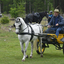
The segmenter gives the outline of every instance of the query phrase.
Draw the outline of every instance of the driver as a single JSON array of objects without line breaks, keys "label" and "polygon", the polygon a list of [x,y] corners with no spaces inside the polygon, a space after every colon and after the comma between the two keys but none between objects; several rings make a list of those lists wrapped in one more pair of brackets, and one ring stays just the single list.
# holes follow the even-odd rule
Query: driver
[{"label": "driver", "polygon": [[[54,11],[54,15],[51,19],[48,25],[47,33],[49,33],[50,30],[52,30],[56,31],[56,35],[58,38],[59,33],[62,29],[64,22],[63,18],[64,17],[60,16],[59,11],[59,9],[55,9]],[[53,27],[50,26],[53,25]]]}]

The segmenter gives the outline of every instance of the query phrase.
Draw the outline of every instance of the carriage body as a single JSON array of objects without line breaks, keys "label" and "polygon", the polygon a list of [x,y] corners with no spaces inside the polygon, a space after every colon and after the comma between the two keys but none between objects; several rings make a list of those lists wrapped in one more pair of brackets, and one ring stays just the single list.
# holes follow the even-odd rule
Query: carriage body
[{"label": "carriage body", "polygon": [[59,34],[58,38],[57,39],[57,40],[59,44],[63,44],[63,42],[59,40],[62,39],[64,36],[64,34]]},{"label": "carriage body", "polygon": [[[43,31],[43,34],[41,34],[42,40],[42,54],[45,50],[45,48],[49,48],[50,43],[51,44],[54,45],[57,50],[59,50],[63,49],[63,55],[64,53],[64,41],[62,41],[62,38],[64,40],[63,37],[64,39],[64,33],[60,33],[58,37],[58,39],[56,35],[56,34],[52,32],[50,33],[46,33],[44,29]],[[40,48],[37,44],[37,49],[38,47],[37,52],[39,55],[40,53],[40,49],[39,51]],[[61,44],[62,44],[62,45],[61,46]]]},{"label": "carriage body", "polygon": [[[53,41],[55,41],[56,40],[57,43],[59,43],[59,44],[63,44],[63,42],[61,40],[63,38],[64,34],[59,34],[58,39],[55,34],[52,34],[50,33],[50,34],[47,34],[47,36],[49,36],[49,38],[48,39],[50,39],[51,45]],[[54,38],[52,39],[52,38]],[[54,39],[54,40],[53,40]]]}]

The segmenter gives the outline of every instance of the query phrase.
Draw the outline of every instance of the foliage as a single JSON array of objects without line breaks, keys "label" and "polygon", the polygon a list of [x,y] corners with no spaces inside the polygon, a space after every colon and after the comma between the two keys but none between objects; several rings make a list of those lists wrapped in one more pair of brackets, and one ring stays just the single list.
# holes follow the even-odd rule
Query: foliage
[{"label": "foliage", "polygon": [[4,24],[9,23],[9,21],[8,17],[4,16],[1,20],[1,23]]},{"label": "foliage", "polygon": [[10,11],[11,16],[15,18],[18,17],[18,13],[17,8],[11,8]]},{"label": "foliage", "polygon": [[49,4],[50,10],[54,11],[54,8],[52,3],[50,1]]},{"label": "foliage", "polygon": [[22,2],[20,2],[18,6],[17,4],[17,8],[19,15],[19,16],[23,14],[25,14],[25,6],[24,8],[25,2],[20,3]]},{"label": "foliage", "polygon": [[38,12],[37,11],[39,12],[44,10],[43,7],[44,9],[43,5],[44,7],[44,2],[41,0],[37,0],[39,1],[35,0],[34,4],[33,2],[34,8],[33,6],[34,10],[34,11]]},{"label": "foliage", "polygon": [[7,14],[6,10],[5,12],[4,10],[3,14]]},{"label": "foliage", "polygon": [[[2,11],[2,12],[6,12],[9,13],[11,7],[12,8],[17,8],[19,5],[19,9],[22,11],[23,9],[23,12],[30,13],[34,11],[34,12],[38,12],[45,11],[54,10],[56,7],[60,9],[64,12],[64,10],[63,6],[64,0],[7,0],[3,1],[5,0],[0,0]],[[20,4],[21,2],[21,6]],[[25,3],[25,4],[24,5],[24,3]],[[19,12],[19,14],[20,14],[20,13]]]},{"label": "foliage", "polygon": [[[5,0],[5,3],[4,0],[0,0],[2,1],[1,5],[2,3],[2,12],[5,12],[5,10],[8,14],[10,10],[10,8],[18,8],[19,12],[20,15],[20,11],[22,13],[26,13],[24,12],[29,13],[30,13],[30,9],[32,13],[32,11],[36,12],[47,11],[48,1],[47,3],[48,0]],[[52,0],[49,0],[49,3],[51,3],[53,6],[54,2],[53,4]],[[7,6],[8,5],[10,6]]]},{"label": "foliage", "polygon": [[23,1],[21,4],[21,2],[17,4],[15,4],[15,0],[13,6],[15,7],[10,8],[10,11],[9,11],[12,17],[16,18],[16,17],[20,16],[25,13],[25,6],[24,8],[25,3]]}]

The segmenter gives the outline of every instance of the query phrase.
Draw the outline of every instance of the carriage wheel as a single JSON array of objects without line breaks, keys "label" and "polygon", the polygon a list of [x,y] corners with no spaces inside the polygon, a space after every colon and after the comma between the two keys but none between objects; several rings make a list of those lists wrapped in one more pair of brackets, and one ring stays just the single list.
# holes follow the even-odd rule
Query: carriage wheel
[{"label": "carriage wheel", "polygon": [[[37,51],[36,51],[39,55],[41,53],[40,48],[39,42],[37,42]],[[42,53],[44,53],[45,49],[46,48],[42,48]]]}]

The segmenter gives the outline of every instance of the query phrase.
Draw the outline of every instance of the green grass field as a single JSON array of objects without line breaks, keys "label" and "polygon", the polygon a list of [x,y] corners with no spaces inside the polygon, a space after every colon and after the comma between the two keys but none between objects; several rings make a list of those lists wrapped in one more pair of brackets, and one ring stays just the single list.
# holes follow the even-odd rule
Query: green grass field
[{"label": "green grass field", "polygon": [[[20,44],[16,34],[14,34],[16,33],[12,31],[10,32],[2,29],[1,26],[4,28],[7,26],[12,24],[14,22],[10,22],[10,24],[2,25],[0,25],[0,64],[64,64],[64,56],[62,50],[56,50],[54,46],[52,45],[50,45],[50,48],[46,48],[44,52],[43,57],[39,57],[41,56],[37,54],[35,48],[34,49],[33,54],[33,58],[32,59],[28,58],[26,58],[25,62],[22,62],[22,59],[23,55],[21,51]],[[27,54],[29,57],[31,50],[30,43],[27,50]],[[13,29],[14,31],[14,28]]]}]

